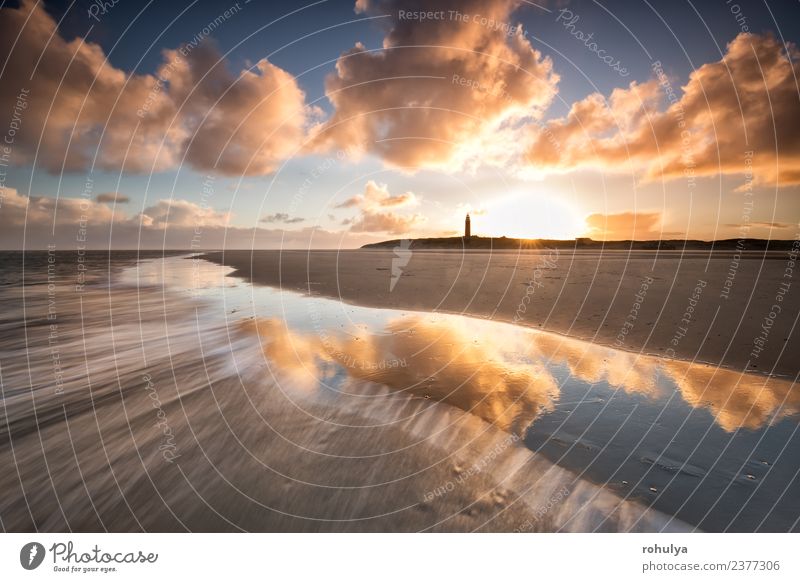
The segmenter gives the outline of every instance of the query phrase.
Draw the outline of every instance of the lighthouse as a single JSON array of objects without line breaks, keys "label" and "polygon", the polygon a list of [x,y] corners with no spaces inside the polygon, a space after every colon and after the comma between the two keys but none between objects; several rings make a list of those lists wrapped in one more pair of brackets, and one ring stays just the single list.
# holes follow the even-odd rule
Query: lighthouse
[{"label": "lighthouse", "polygon": [[471,223],[469,214],[467,213],[465,220],[465,235],[464,233],[465,238],[469,239],[471,236]]}]

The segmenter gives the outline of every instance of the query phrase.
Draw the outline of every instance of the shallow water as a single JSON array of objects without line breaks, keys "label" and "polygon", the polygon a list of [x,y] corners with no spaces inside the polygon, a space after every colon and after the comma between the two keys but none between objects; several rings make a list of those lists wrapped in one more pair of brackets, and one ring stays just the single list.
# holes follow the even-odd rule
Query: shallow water
[{"label": "shallow water", "polygon": [[[1,477],[0,517],[5,530],[215,530],[400,531],[435,530],[610,531],[683,529],[796,531],[800,507],[798,492],[797,391],[791,381],[623,352],[521,327],[462,316],[366,308],[244,283],[227,269],[198,259],[166,258],[128,267],[79,294],[64,283],[55,292],[40,284],[5,287],[2,351],[3,416],[0,420],[0,458],[9,470]],[[55,342],[47,314],[54,304],[57,312]]]}]

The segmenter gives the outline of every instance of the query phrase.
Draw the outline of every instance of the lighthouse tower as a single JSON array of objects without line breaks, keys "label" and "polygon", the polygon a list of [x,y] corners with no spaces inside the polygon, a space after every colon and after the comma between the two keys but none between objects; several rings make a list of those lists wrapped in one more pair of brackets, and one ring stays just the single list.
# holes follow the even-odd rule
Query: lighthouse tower
[{"label": "lighthouse tower", "polygon": [[467,213],[465,220],[465,238],[469,239],[471,236],[471,223],[469,214]]}]

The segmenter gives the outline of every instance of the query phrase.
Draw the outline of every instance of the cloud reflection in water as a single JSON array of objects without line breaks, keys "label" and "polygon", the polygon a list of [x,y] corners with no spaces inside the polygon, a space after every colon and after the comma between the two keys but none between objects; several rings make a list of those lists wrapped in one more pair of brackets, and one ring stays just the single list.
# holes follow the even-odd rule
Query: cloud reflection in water
[{"label": "cloud reflection in water", "polygon": [[729,433],[739,428],[755,429],[798,412],[800,400],[793,384],[787,380],[617,350],[569,338],[490,321],[450,315],[409,313],[388,318],[378,331],[352,322],[334,331],[327,329],[296,331],[279,318],[262,318],[242,323],[258,333],[273,371],[301,382],[309,390],[321,384],[345,393],[348,388],[336,379],[342,376],[384,385],[394,390],[451,404],[507,431],[521,432],[542,413],[553,409],[559,398],[561,382],[578,380],[590,385],[604,383],[627,394],[643,396],[655,403],[678,390],[684,401],[695,408],[706,408],[720,427]]}]

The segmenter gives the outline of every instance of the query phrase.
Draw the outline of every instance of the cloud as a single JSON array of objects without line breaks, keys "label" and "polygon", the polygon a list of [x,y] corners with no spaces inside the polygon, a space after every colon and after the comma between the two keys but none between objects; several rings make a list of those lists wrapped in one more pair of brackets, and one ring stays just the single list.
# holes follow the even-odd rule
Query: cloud
[{"label": "cloud", "polygon": [[262,218],[260,222],[270,223],[279,222],[287,224],[292,224],[302,222],[306,219],[299,217],[292,217],[285,213],[274,213],[276,214],[267,215]]},{"label": "cloud", "polygon": [[347,208],[358,207],[361,201],[359,196],[355,196],[346,200],[341,203],[334,206],[334,208]]},{"label": "cloud", "polygon": [[[115,228],[126,225],[162,230],[173,227],[225,227],[229,222],[232,215],[185,200],[160,200],[134,216],[126,216],[122,213],[112,211],[104,201],[76,198],[57,198],[42,196],[26,196],[11,188],[4,188],[2,202],[3,211],[0,215],[0,228],[10,230],[27,225],[32,232],[42,226],[53,227],[64,229],[74,229],[72,242],[74,244],[75,232],[85,224],[100,228],[106,235],[109,226],[113,224]],[[44,240],[50,238],[50,233],[42,234]],[[29,233],[28,240],[36,240]]]},{"label": "cloud", "polygon": [[385,212],[387,213],[364,212],[361,216],[352,223],[350,228],[351,232],[385,232],[391,234],[405,234],[409,232],[418,225],[424,222],[424,218],[417,214],[410,216],[403,216],[393,213]]},{"label": "cloud", "polygon": [[[374,382],[377,374],[368,366],[353,363],[378,363],[384,356],[402,361],[405,365],[393,368],[391,373],[379,375],[379,382],[404,394],[416,394],[458,407],[502,429],[522,433],[536,417],[553,408],[559,394],[559,384],[541,361],[533,362],[516,357],[520,353],[527,354],[530,350],[530,341],[524,343],[522,334],[509,334],[494,341],[478,343],[473,341],[476,333],[491,334],[494,330],[486,322],[446,317],[433,319],[411,313],[406,317],[397,317],[388,321],[382,333],[365,334],[355,327],[326,335],[324,341],[317,332],[291,332],[279,318],[265,318],[243,321],[243,328],[257,333],[262,340],[263,351],[275,365],[275,372],[281,375],[288,374],[299,380],[312,380],[315,387],[326,363],[336,362],[342,365],[342,371],[352,377]],[[432,377],[438,378],[434,384],[425,380]]]},{"label": "cloud", "polygon": [[[106,205],[89,199],[65,198],[56,199],[51,197],[37,196],[30,197],[20,194],[15,188],[2,188],[0,200],[2,207],[0,214],[0,228],[5,236],[13,230],[19,230],[27,224],[32,226],[41,225],[53,226],[64,225],[77,226],[82,219],[94,220],[108,224],[118,219],[119,215],[115,213]],[[23,240],[20,236],[20,240],[15,243],[14,248]],[[35,240],[30,234],[28,239]]]},{"label": "cloud", "polygon": [[14,142],[15,163],[36,163],[54,172],[84,170],[96,160],[96,168],[134,172],[158,171],[176,167],[185,159],[196,169],[231,174],[262,174],[272,172],[304,139],[306,125],[315,113],[305,105],[305,96],[291,75],[262,59],[250,69],[237,74],[231,73],[210,39],[196,46],[164,51],[164,61],[156,74],[129,74],[109,64],[101,46],[78,38],[68,41],[61,36],[54,21],[39,4],[24,0],[19,9],[3,8],[0,23],[0,52],[9,56],[0,90],[0,110],[19,112],[21,127]]},{"label": "cloud", "polygon": [[724,225],[728,227],[740,228],[744,226],[747,226],[759,228],[780,229],[786,229],[791,228],[796,226],[796,224],[780,222],[756,221],[752,221],[746,224],[738,223],[729,223]]},{"label": "cloud", "polygon": [[[794,45],[784,46],[774,36],[741,34],[728,44],[724,58],[698,67],[682,88],[659,67],[653,67],[653,80],[616,89],[607,97],[595,93],[573,104],[566,116],[544,122],[543,115],[555,97],[559,80],[551,61],[535,49],[513,17],[517,10],[534,10],[521,0],[442,0],[435,6],[442,19],[420,21],[407,15],[431,9],[424,0],[357,0],[356,12],[387,16],[382,48],[370,51],[361,42],[341,55],[324,85],[334,113],[322,123],[320,110],[307,105],[304,93],[293,75],[264,59],[239,72],[223,59],[211,39],[164,51],[156,74],[129,73],[110,64],[101,46],[81,38],[66,39],[40,3],[23,0],[19,8],[3,8],[0,20],[0,51],[8,56],[0,89],[0,110],[9,112],[15,127],[14,164],[34,163],[53,172],[96,169],[132,172],[164,171],[187,163],[199,171],[235,175],[268,175],[297,151],[305,153],[334,148],[377,155],[389,166],[451,170],[505,163],[521,154],[527,167],[543,173],[589,168],[640,173],[647,180],[728,174],[751,177],[758,186],[800,184],[800,108],[796,80],[800,71],[800,53]],[[359,207],[358,199],[342,203],[345,208]]]},{"label": "cloud", "polygon": [[210,170],[214,169],[229,175],[256,175],[269,173],[298,149],[305,138],[305,126],[316,113],[305,105],[305,95],[292,75],[263,59],[236,76],[229,71],[213,44],[206,42],[192,51],[186,59],[181,59],[181,50],[165,51],[166,61],[178,63],[169,76],[169,97],[182,106],[178,114],[191,137],[187,137],[182,144],[187,159],[194,167]]},{"label": "cloud", "polygon": [[117,192],[110,192],[108,193],[103,193],[99,194],[95,197],[95,201],[99,203],[111,203],[124,204],[130,202],[130,198]]},{"label": "cloud", "polygon": [[605,214],[595,213],[586,217],[587,233],[591,238],[602,240],[649,240],[662,238],[661,228],[662,216],[660,212],[623,212],[612,214]]},{"label": "cloud", "polygon": [[186,200],[161,200],[144,209],[141,213],[127,215],[119,209],[114,213],[108,205],[90,199],[62,198],[57,201],[53,197],[36,196],[28,197],[11,188],[0,189],[2,208],[0,215],[0,249],[42,249],[53,243],[58,250],[76,250],[79,246],[89,249],[169,249],[274,248],[293,249],[358,247],[364,244],[380,241],[381,237],[366,233],[337,232],[311,226],[297,230],[236,227],[230,225],[230,215]]},{"label": "cloud", "polygon": [[396,208],[419,205],[419,201],[413,192],[407,192],[396,195],[390,195],[387,184],[379,184],[370,179],[365,186],[365,190],[363,194],[356,195],[335,206],[335,208],[349,208],[358,207],[373,211],[379,210],[385,208]]},{"label": "cloud", "polygon": [[[317,129],[316,144],[323,147],[358,148],[378,156],[391,166],[455,170],[479,160],[485,161],[508,153],[510,141],[503,129],[526,118],[537,117],[549,106],[556,92],[558,77],[553,71],[552,62],[533,49],[521,27],[513,24],[512,14],[522,3],[518,0],[444,0],[437,3],[436,10],[445,16],[443,20],[417,20],[402,16],[418,11],[431,11],[430,3],[421,0],[358,0],[356,10],[363,13],[388,15],[387,30],[381,50],[369,51],[361,42],[341,55],[336,64],[336,72],[326,79],[326,94],[334,107],[334,115]],[[466,19],[450,19],[451,11],[464,15]]]},{"label": "cloud", "polygon": [[383,232],[393,234],[405,234],[424,222],[425,218],[419,214],[403,215],[386,209],[395,209],[419,205],[419,200],[412,191],[396,195],[391,195],[386,184],[379,184],[371,180],[365,186],[364,193],[352,197],[337,205],[336,208],[357,208],[361,211],[358,217],[344,219],[341,224],[350,226],[351,232]]},{"label": "cloud", "polygon": [[159,200],[157,203],[147,208],[137,216],[143,225],[159,229],[163,229],[169,226],[197,226],[201,227],[226,226],[229,222],[231,217],[230,213],[219,212],[204,205],[200,205],[184,200]]},{"label": "cloud", "polygon": [[457,214],[464,214],[468,213],[472,216],[484,216],[488,214],[488,208],[484,207],[485,206],[474,207],[470,204],[466,203],[458,203],[457,206]]},{"label": "cloud", "polygon": [[647,180],[726,174],[742,175],[758,184],[780,186],[800,183],[800,132],[796,123],[800,113],[796,79],[800,72],[800,54],[793,44],[786,48],[770,34],[760,35],[739,34],[728,46],[723,59],[703,65],[694,71],[680,93],[673,80],[659,67],[653,67],[655,79],[643,84],[632,83],[627,89],[615,89],[608,100],[596,93],[574,104],[566,117],[550,121],[539,127],[531,127],[532,140],[526,156],[528,163],[543,171],[563,172],[581,168],[598,168],[610,171],[642,171]]}]

